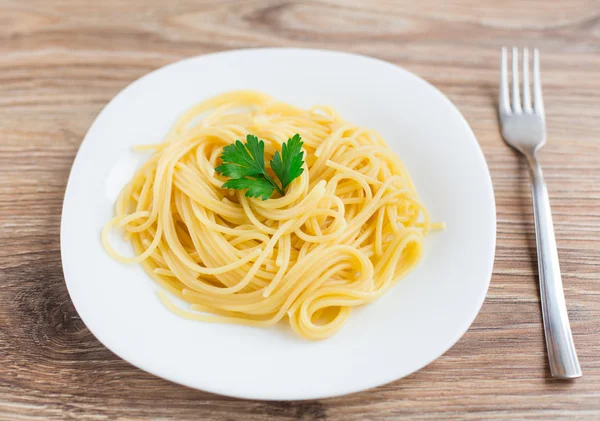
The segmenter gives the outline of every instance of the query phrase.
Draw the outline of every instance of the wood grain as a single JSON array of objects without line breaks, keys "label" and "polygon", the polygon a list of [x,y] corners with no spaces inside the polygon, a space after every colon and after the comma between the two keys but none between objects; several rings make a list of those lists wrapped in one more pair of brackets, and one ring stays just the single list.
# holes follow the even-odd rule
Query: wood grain
[{"label": "wood grain", "polygon": [[[600,2],[596,0],[544,1],[491,0],[423,1],[360,0],[266,1],[56,0],[0,0],[0,420],[124,419],[245,421],[262,420],[496,420],[600,419],[600,38]],[[396,63],[424,77],[448,95],[467,118],[484,150],[492,175],[497,203],[498,237],[494,276],[482,311],[464,337],[442,357],[414,375],[377,389],[340,398],[305,402],[261,402],[230,399],[178,386],[137,370],[105,349],[83,325],[66,292],[60,261],[59,230],[62,199],[71,163],[84,134],[98,112],[123,87],[146,72],[182,58],[214,51],[253,46],[296,46],[335,49],[370,55]],[[495,111],[498,53],[501,45],[525,45],[541,47],[549,142],[541,155],[552,202],[567,303],[584,377],[574,382],[553,381],[549,376],[540,314],[530,196],[524,162],[501,142]]]}]

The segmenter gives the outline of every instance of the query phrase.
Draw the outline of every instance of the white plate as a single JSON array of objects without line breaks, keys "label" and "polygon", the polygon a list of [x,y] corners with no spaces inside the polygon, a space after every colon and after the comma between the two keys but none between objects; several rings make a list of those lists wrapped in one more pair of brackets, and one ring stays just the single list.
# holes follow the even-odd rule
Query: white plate
[{"label": "white plate", "polygon": [[[203,390],[236,397],[264,399],[314,399],[356,392],[394,381],[427,365],[449,349],[467,330],[480,309],[490,282],[495,246],[495,204],[490,176],[481,150],[465,119],[447,98],[427,82],[397,66],[371,58],[337,52],[296,49],[255,49],[219,53],[183,60],[150,73],[128,86],[105,107],[89,130],[75,159],[65,195],[61,231],[61,252],[66,283],[76,309],[88,328],[106,347],[135,366],[169,380]],[[447,229],[426,238],[425,256],[418,268],[379,300],[354,312],[345,327],[330,339],[315,342],[299,339],[283,326],[269,329],[196,322],[182,319],[164,308],[156,296],[157,285],[136,265],[123,265],[111,259],[102,248],[99,231],[112,215],[115,196],[144,158],[130,151],[134,144],[160,143],[177,116],[193,104],[212,96],[232,89],[256,89],[303,108],[322,103],[334,106],[347,120],[378,130],[406,165],[433,220],[447,222]]]}]

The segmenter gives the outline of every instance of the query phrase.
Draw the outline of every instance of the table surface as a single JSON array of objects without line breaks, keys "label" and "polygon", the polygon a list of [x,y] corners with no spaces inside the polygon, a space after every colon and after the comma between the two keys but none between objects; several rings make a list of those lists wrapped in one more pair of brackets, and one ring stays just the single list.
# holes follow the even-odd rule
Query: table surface
[{"label": "table surface", "polygon": [[[600,139],[600,2],[589,0],[553,1],[524,1],[460,0],[455,2],[360,0],[270,1],[54,0],[1,0],[0,13],[0,420],[126,419],[283,420],[390,420],[404,417],[416,420],[475,419],[600,419]],[[472,127],[484,151],[494,182],[498,221],[495,267],[488,296],[477,319],[461,340],[442,357],[417,373],[378,389],[333,399],[298,402],[267,402],[236,400],[189,389],[146,374],[113,355],[89,332],[74,310],[64,283],[60,259],[59,232],[62,200],[70,167],[85,132],[103,106],[131,81],[158,67],[189,56],[230,49],[260,46],[292,46],[334,49],[371,55],[400,65],[432,82],[456,104]],[[554,381],[549,375],[540,312],[531,202],[525,162],[500,139],[495,108],[499,50],[502,45],[537,46],[541,51],[549,140],[541,155],[551,199],[566,296],[573,333],[584,375],[575,382]]]}]

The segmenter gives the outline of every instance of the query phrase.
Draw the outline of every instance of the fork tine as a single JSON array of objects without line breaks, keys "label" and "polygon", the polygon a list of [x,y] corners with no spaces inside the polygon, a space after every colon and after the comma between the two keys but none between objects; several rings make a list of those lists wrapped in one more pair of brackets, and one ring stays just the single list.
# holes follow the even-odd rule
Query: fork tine
[{"label": "fork tine", "polygon": [[527,48],[523,48],[523,77],[522,75],[523,82],[523,108],[525,112],[531,112],[532,109],[530,93],[529,70],[529,52]]},{"label": "fork tine", "polygon": [[538,114],[544,117],[544,107],[542,95],[541,80],[540,71],[539,54],[539,50],[536,48],[533,53],[533,87],[534,85],[533,101],[534,111]]},{"label": "fork tine", "polygon": [[520,94],[519,87],[519,82],[518,59],[518,49],[515,47],[513,47],[512,52],[512,108],[515,113],[519,113],[522,111],[521,106]]},{"label": "fork tine", "polygon": [[509,93],[507,70],[507,51],[506,47],[502,47],[501,52],[500,75],[499,107],[499,111],[502,113],[509,114],[510,112]]}]

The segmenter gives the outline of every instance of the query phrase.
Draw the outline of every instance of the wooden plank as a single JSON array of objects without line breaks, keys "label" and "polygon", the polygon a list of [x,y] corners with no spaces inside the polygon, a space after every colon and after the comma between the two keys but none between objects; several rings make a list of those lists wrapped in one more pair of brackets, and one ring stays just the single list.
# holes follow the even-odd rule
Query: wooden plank
[{"label": "wooden plank", "polygon": [[[84,0],[4,0],[0,2],[0,300],[0,420],[129,419],[244,421],[263,420],[388,420],[406,418],[417,420],[486,419],[501,420],[600,419],[600,295],[598,288],[600,261],[600,108],[599,0],[581,0],[545,2],[459,0],[454,2],[329,0],[298,2],[249,0],[168,2],[149,0],[88,2]],[[450,351],[426,368],[406,378],[377,389],[340,398],[302,402],[262,402],[231,399],[185,388],[146,374],[113,355],[100,344],[81,322],[68,297],[60,265],[59,230],[62,199],[72,160],[87,129],[101,108],[120,90],[140,75],[181,58],[226,49],[259,46],[296,46],[342,50],[370,55],[404,66],[437,86],[459,107],[474,130],[490,166],[497,200],[498,238],[494,275],[486,302],[471,329]],[[541,47],[549,142],[541,155],[552,202],[567,302],[584,377],[574,382],[559,382],[549,378],[539,305],[531,205],[525,164],[500,139],[495,110],[499,49],[503,44]]]}]

